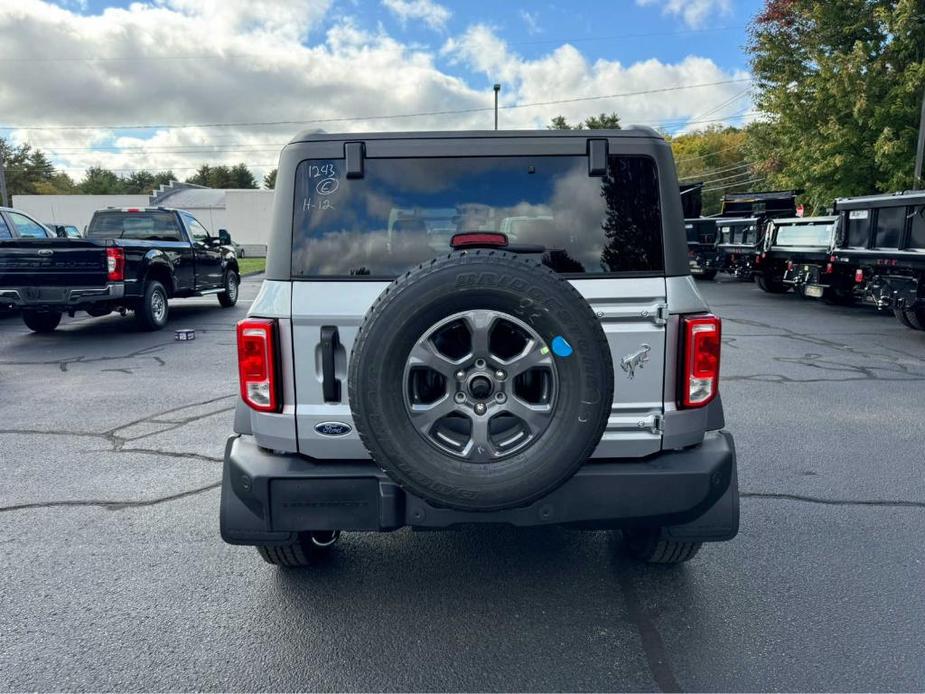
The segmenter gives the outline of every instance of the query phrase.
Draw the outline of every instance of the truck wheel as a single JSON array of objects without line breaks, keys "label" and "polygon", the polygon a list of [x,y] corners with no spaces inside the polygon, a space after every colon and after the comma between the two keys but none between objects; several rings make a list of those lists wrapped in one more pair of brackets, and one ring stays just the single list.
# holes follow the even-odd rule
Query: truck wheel
[{"label": "truck wheel", "polygon": [[708,281],[714,280],[717,274],[717,270],[709,270],[702,273],[696,278],[701,279]]},{"label": "truck wheel", "polygon": [[786,293],[789,289],[789,287],[778,280],[766,277],[763,273],[755,276],[758,285],[764,292],[776,294],[781,294]]},{"label": "truck wheel", "polygon": [[53,311],[44,311],[24,310],[21,315],[25,324],[30,330],[39,333],[46,333],[53,332],[60,323],[62,316],[61,312]]},{"label": "truck wheel", "polygon": [[151,280],[146,283],[143,297],[135,309],[135,317],[141,328],[150,331],[160,330],[167,324],[169,309],[166,290],[158,280]]},{"label": "truck wheel", "polygon": [[693,558],[698,552],[701,546],[700,542],[681,542],[672,540],[662,539],[660,529],[629,529],[623,531],[624,545],[628,554],[634,558],[648,563],[669,564],[675,564],[685,562]]},{"label": "truck wheel", "polygon": [[907,323],[904,323],[909,327],[918,330],[925,330],[925,307],[915,307],[917,308],[905,309],[904,312]]},{"label": "truck wheel", "polygon": [[225,308],[233,307],[236,303],[238,298],[240,279],[238,274],[234,270],[230,269],[225,272],[223,284],[225,290],[218,294],[218,300],[221,306]]},{"label": "truck wheel", "polygon": [[312,564],[327,553],[339,537],[341,531],[317,531],[299,533],[298,539],[294,543],[287,545],[265,546],[256,546],[260,556],[269,564],[287,567],[304,567]]},{"label": "truck wheel", "polygon": [[579,469],[600,441],[612,405],[614,378],[610,350],[599,319],[584,298],[563,278],[531,258],[494,250],[456,252],[423,264],[394,281],[369,309],[353,346],[348,375],[350,409],[359,435],[376,463],[408,491],[434,505],[470,511],[498,510],[526,505],[558,488]]}]

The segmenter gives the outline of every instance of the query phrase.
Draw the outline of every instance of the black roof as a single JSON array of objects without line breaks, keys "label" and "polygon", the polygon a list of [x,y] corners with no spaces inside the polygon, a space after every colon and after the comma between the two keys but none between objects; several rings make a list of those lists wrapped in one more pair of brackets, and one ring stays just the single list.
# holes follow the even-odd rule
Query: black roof
[{"label": "black roof", "polygon": [[904,191],[886,194],[844,198],[840,198],[835,201],[835,210],[868,209],[882,207],[896,207],[925,204],[925,190],[917,190],[913,191]]},{"label": "black roof", "polygon": [[291,143],[327,141],[349,141],[415,139],[515,138],[524,137],[546,137],[619,138],[617,137],[664,139],[655,129],[647,126],[631,125],[621,129],[579,130],[496,130],[448,131],[427,131],[352,133],[328,133],[313,129],[302,131],[292,139]]}]

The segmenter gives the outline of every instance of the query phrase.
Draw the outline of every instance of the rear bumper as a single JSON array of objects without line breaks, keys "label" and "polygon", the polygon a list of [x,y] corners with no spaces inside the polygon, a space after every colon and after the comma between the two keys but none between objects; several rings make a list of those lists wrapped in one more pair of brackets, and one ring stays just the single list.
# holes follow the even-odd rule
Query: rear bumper
[{"label": "rear bumper", "polygon": [[108,284],[102,287],[63,287],[47,286],[0,288],[0,304],[11,305],[21,307],[30,307],[55,306],[66,307],[122,299],[125,295],[125,285],[121,282]]},{"label": "rear bumper", "polygon": [[665,536],[690,541],[721,541],[733,538],[738,532],[739,506],[734,440],[728,432],[708,432],[702,444],[685,450],[664,452],[641,461],[590,462],[556,491],[527,506],[495,512],[469,512],[435,507],[405,491],[369,461],[317,462],[301,456],[275,454],[258,447],[251,436],[232,436],[228,441],[225,454],[220,514],[221,535],[230,544],[263,545],[290,543],[297,532],[312,530],[390,531],[406,526],[421,528],[446,528],[458,525],[488,523],[522,526],[566,524],[607,528],[632,527],[661,527]]}]

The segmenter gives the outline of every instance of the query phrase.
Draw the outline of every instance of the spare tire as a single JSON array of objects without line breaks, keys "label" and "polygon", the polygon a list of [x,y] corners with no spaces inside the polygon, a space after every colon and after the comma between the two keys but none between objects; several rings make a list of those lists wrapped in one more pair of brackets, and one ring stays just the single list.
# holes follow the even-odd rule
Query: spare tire
[{"label": "spare tire", "polygon": [[434,505],[470,511],[487,511],[523,506],[547,494],[568,480],[593,452],[604,431],[612,405],[614,376],[610,350],[599,320],[585,299],[561,276],[530,258],[496,250],[459,251],[423,264],[393,282],[369,309],[354,344],[348,374],[350,408],[360,437],[376,463],[408,491]]}]

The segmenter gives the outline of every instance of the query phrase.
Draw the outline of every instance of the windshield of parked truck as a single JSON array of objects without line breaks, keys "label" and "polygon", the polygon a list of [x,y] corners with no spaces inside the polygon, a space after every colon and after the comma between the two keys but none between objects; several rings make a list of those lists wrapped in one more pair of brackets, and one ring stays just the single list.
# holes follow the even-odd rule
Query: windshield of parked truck
[{"label": "windshield of parked truck", "polygon": [[800,246],[829,247],[834,231],[834,222],[786,224],[778,226],[775,245],[784,246]]},{"label": "windshield of parked truck", "polygon": [[542,262],[563,273],[656,273],[663,270],[661,217],[657,168],[652,158],[611,156],[606,176],[589,176],[587,156],[525,156],[509,157],[366,159],[363,178],[346,179],[343,160],[315,160],[302,162],[296,172],[292,271],[294,276],[359,276],[391,278],[449,249],[452,235],[465,232],[488,231],[506,234],[510,243],[543,246]]}]

